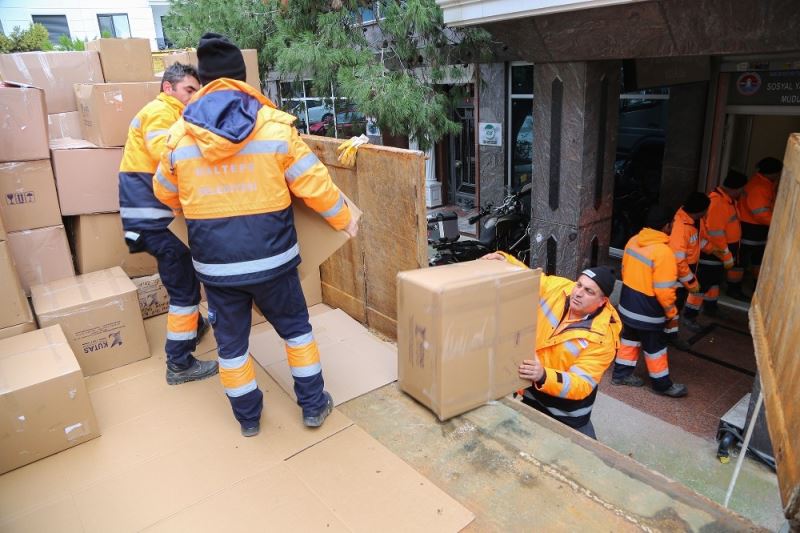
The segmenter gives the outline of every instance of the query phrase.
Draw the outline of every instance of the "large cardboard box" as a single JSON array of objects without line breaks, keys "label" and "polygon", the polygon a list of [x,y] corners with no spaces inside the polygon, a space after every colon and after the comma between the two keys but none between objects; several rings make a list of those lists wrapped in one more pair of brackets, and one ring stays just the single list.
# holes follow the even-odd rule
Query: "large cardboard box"
[{"label": "large cardboard box", "polygon": [[146,252],[131,254],[125,242],[121,219],[119,213],[108,213],[105,214],[81,215],[73,219],[72,233],[77,273],[82,274],[120,266],[129,277],[148,276],[157,272],[157,262],[155,258]]},{"label": "large cardboard box", "polygon": [[102,147],[120,147],[125,145],[131,121],[142,108],[159,94],[160,83],[148,81],[146,82],[90,84],[76,84],[74,88],[81,120],[82,138]]},{"label": "large cardboard box", "polygon": [[118,176],[123,150],[119,148],[99,148],[86,140],[66,139],[51,140],[51,156],[62,215],[76,215],[119,211]]},{"label": "large cardboard box", "polygon": [[169,309],[169,295],[160,278],[159,274],[152,274],[154,275],[135,278],[131,279],[137,289],[137,293],[139,301],[140,310],[143,318],[147,318],[167,313]]},{"label": "large cardboard box", "polygon": [[22,161],[44,159],[49,158],[45,97],[44,93],[40,88],[10,82],[6,82],[0,85],[0,136],[2,140],[0,144],[0,161]]},{"label": "large cardboard box", "polygon": [[61,113],[47,115],[48,129],[48,134],[50,140],[63,138],[82,139],[80,113],[76,111]]},{"label": "large cardboard box", "polygon": [[[246,70],[246,82],[260,92],[262,91],[258,62],[257,50],[253,49],[242,49],[242,54],[245,62]],[[188,64],[197,67],[198,63],[197,55],[195,49],[189,49],[163,56],[163,60],[165,69],[174,63],[178,62],[184,64]]]},{"label": "large cardboard box", "polygon": [[2,217],[2,213],[0,211],[0,242],[5,241],[7,238],[5,227]]},{"label": "large cardboard box", "polygon": [[94,51],[73,51],[69,52],[29,52],[0,55],[0,79],[21,82],[41,88],[45,91],[47,114],[63,113],[78,110],[73,89],[74,83],[102,83],[104,79],[98,53]]},{"label": "large cardboard box", "polygon": [[75,276],[72,259],[65,230],[63,225],[8,233],[8,243],[25,293],[30,295],[30,288],[34,285]]},{"label": "large cardboard box", "polygon": [[32,287],[32,295],[34,311],[41,327],[60,324],[74,353],[85,375],[89,376],[149,357],[149,350],[135,286],[120,267],[108,269]]},{"label": "large cardboard box", "polygon": [[43,160],[35,161],[0,163],[0,209],[8,232],[18,231],[58,225],[62,223],[55,182],[49,158]]},{"label": "large cardboard box", "polygon": [[79,444],[99,436],[99,429],[79,365],[60,327],[54,326],[0,341],[0,380],[3,384],[0,394],[0,453],[0,473],[4,473]]},{"label": "large cardboard box", "polygon": [[398,273],[398,382],[401,389],[431,409],[440,420],[445,420],[530,385],[518,377],[518,364],[534,354],[536,335],[536,318],[539,295],[540,270],[523,269],[500,261],[477,260],[469,262]]},{"label": "large cardboard box", "polygon": [[87,50],[98,51],[104,77],[106,82],[127,82],[150,81],[153,75],[152,56],[149,39],[139,38],[120,39],[116,38],[102,38],[87,42]]},{"label": "large cardboard box", "polygon": [[0,339],[4,339],[8,338],[38,329],[34,316],[27,299],[24,301],[28,308],[29,318],[23,323],[6,327],[0,328]]},{"label": "large cardboard box", "polygon": [[12,258],[8,243],[0,240],[0,328],[15,326],[32,320],[30,309]]}]

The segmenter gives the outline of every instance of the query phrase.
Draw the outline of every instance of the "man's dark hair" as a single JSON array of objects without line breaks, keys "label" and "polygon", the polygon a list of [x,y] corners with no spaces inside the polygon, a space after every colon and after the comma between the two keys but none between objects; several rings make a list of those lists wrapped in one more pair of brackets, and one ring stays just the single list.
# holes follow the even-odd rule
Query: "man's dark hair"
[{"label": "man's dark hair", "polygon": [[193,66],[175,62],[164,71],[161,83],[161,91],[164,91],[164,82],[169,82],[174,85],[182,81],[187,76],[191,76],[198,80],[199,80],[197,69]]}]

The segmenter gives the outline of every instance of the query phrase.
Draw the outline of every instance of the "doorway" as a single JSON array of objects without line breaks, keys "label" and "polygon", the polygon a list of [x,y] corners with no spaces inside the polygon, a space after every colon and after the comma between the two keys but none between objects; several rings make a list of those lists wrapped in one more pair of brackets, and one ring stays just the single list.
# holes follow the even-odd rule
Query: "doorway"
[{"label": "doorway", "polygon": [[473,103],[464,103],[456,107],[453,119],[461,125],[460,131],[449,136],[449,158],[448,203],[459,206],[465,209],[472,209],[475,205],[476,181],[475,125],[475,112]]},{"label": "doorway", "polygon": [[765,157],[773,157],[782,160],[786,149],[787,139],[791,133],[800,132],[800,108],[780,108],[780,114],[753,114],[727,113],[725,125],[725,138],[720,176],[719,181],[723,181],[729,169],[734,169],[750,176],[754,173],[757,162]]}]

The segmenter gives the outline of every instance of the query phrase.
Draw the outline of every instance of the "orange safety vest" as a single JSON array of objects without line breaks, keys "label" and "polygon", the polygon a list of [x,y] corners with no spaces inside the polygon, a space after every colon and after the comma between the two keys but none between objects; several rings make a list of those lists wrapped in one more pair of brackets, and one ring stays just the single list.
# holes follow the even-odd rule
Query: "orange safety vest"
[{"label": "orange safety vest", "polygon": [[693,266],[698,263],[700,252],[699,231],[694,221],[690,215],[681,208],[675,214],[672,230],[669,239],[669,246],[674,252],[677,261],[678,281],[688,289],[692,289],[697,286],[698,282],[692,270]]},{"label": "orange safety vest", "polygon": [[776,183],[768,179],[760,173],[756,173],[749,181],[745,187],[742,195],[739,199],[737,204],[740,220],[751,224],[769,226],[772,219],[772,214],[775,202],[776,190]]}]

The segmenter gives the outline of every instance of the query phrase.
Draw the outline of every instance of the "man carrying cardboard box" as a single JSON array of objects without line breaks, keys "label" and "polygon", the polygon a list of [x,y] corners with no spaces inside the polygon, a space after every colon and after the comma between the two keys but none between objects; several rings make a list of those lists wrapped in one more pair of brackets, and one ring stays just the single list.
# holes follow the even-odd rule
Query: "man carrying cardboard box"
[{"label": "man carrying cardboard box", "polygon": [[253,300],[284,340],[295,391],[306,427],[319,427],[331,411],[334,403],[324,387],[318,350],[312,331],[297,269],[300,258],[291,205],[291,193],[302,199],[334,228],[355,236],[358,227],[342,194],[323,165],[300,138],[293,124],[296,118],[278,110],[270,100],[244,82],[246,68],[240,49],[221,35],[209,33],[201,37],[197,51],[200,80],[204,85],[170,131],[167,147],[152,183],[157,198],[177,211],[181,209],[186,219],[194,266],[206,289],[211,320],[218,346],[221,380],[244,437],[258,435],[263,402],[248,345]]},{"label": "man carrying cardboard box", "polygon": [[170,297],[165,350],[167,358],[166,380],[168,384],[173,385],[206,378],[219,372],[215,361],[199,361],[192,355],[198,341],[208,329],[208,324],[199,313],[200,289],[188,248],[166,228],[174,218],[172,210],[155,198],[153,191],[153,177],[164,149],[169,128],[178,120],[186,104],[200,85],[195,67],[175,63],[165,71],[161,86],[162,92],[136,115],[130,125],[119,174],[120,213],[126,242],[131,252],[146,252],[157,258],[160,277]]},{"label": "man carrying cardboard box", "polygon": [[[613,360],[618,347],[622,322],[608,298],[614,289],[615,275],[609,267],[598,266],[585,269],[575,282],[554,275],[542,275],[540,283],[537,328],[536,349],[533,358],[522,362],[519,367],[519,377],[532,383],[521,394],[524,403],[594,439],[596,435],[590,419],[592,409],[597,393],[597,388],[602,376]],[[486,255],[483,259],[504,261],[526,268],[526,266],[508,254],[499,252]]]}]

